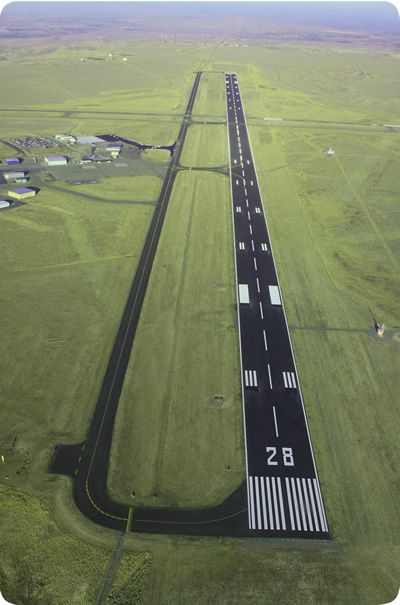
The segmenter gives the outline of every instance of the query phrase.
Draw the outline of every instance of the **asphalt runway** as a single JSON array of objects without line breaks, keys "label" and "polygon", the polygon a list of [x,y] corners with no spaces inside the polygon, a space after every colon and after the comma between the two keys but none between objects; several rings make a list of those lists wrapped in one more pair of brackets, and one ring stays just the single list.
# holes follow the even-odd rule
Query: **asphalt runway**
[{"label": "asphalt runway", "polygon": [[245,431],[248,510],[248,526],[254,535],[329,538],[329,531],[318,479],[296,366],[265,216],[257,179],[238,82],[235,74],[225,74],[230,154],[232,197],[238,292],[238,315],[239,319]]}]

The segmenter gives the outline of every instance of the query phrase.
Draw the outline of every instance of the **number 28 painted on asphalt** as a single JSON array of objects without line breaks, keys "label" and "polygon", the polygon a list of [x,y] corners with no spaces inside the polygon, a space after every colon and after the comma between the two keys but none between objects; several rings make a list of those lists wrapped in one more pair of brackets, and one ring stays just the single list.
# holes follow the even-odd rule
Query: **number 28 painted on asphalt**
[{"label": "number 28 painted on asphalt", "polygon": [[277,448],[273,446],[266,446],[267,460],[267,465],[272,466],[278,466],[277,454],[280,454],[284,466],[294,466],[294,461],[293,452],[292,448],[288,447]]}]

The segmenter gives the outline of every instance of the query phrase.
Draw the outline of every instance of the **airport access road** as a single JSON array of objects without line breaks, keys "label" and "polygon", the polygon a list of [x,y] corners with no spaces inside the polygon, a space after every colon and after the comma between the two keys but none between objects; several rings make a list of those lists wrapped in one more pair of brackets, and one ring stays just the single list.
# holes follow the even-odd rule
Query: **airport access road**
[{"label": "airport access road", "polygon": [[231,175],[232,204],[238,292],[238,314],[240,337],[246,457],[248,513],[248,525],[251,535],[258,536],[309,538],[329,538],[329,530],[319,483],[294,356],[263,205],[259,188],[238,81],[235,74],[227,73],[225,77]]}]

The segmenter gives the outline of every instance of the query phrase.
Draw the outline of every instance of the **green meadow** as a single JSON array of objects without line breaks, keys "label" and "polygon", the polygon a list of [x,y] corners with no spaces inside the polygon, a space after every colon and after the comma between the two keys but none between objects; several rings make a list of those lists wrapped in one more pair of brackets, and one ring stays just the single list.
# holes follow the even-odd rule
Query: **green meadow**
[{"label": "green meadow", "polygon": [[[0,91],[0,107],[14,110],[0,125],[0,154],[15,155],[2,141],[30,134],[115,132],[145,142],[168,145],[175,139],[197,68],[237,72],[305,402],[310,431],[332,536],[330,543],[284,540],[246,540],[127,535],[108,601],[112,604],[254,603],[336,605],[375,605],[393,600],[400,583],[400,506],[398,473],[400,412],[398,408],[400,333],[398,165],[400,134],[379,125],[397,122],[400,67],[396,54],[332,49],[244,47],[127,42],[100,44],[44,48],[40,63],[34,60],[38,50],[17,49],[13,61],[0,63],[0,79],[11,84]],[[37,178],[41,194],[18,207],[1,212],[1,376],[0,445],[7,461],[0,466],[0,498],[2,503],[0,583],[8,600],[31,604],[96,603],[116,539],[115,533],[92,525],[73,508],[70,479],[46,474],[55,443],[75,443],[84,439],[131,282],[162,182],[158,175],[99,177],[99,183],[80,185]],[[177,175],[146,296],[116,419],[108,483],[112,496],[130,504],[205,506],[224,499],[243,479],[245,471],[229,179],[225,175],[196,169],[227,165],[227,141],[223,121],[225,117],[223,74],[204,74],[180,163],[186,169]],[[374,335],[373,319],[386,323],[383,339]],[[60,111],[55,114],[18,113],[20,108]],[[169,159],[153,150],[148,155],[149,162]],[[300,121],[267,122],[265,116]],[[329,146],[336,152],[329,158],[322,151]]]}]

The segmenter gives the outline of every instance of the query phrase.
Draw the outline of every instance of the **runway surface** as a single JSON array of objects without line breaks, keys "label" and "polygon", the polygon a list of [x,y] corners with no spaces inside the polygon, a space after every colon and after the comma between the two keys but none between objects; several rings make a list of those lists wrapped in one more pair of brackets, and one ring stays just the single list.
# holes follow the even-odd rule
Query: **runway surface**
[{"label": "runway surface", "polygon": [[317,474],[298,376],[263,206],[257,179],[238,82],[235,74],[225,74],[231,171],[232,201],[238,292],[238,315],[239,319],[246,451],[248,514],[248,526],[254,535],[298,537],[328,537],[329,531]]}]

